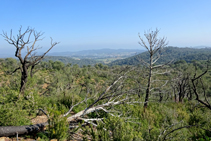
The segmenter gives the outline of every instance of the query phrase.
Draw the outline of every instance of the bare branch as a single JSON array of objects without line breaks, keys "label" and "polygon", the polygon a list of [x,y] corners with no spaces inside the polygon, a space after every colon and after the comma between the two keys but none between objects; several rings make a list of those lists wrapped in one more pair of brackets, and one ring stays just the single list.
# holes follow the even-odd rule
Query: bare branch
[{"label": "bare branch", "polygon": [[115,80],[104,92],[100,95],[96,101],[87,108],[84,112],[85,112],[99,101],[100,101],[103,96],[104,95],[115,85],[118,81],[124,77],[125,77],[126,74],[130,71],[132,70],[130,70],[128,71]]},{"label": "bare branch", "polygon": [[84,101],[88,99],[86,97],[85,99],[80,102],[79,102],[71,107],[68,112],[63,115],[63,117],[67,116],[72,110],[73,108],[84,102],[86,102]]},{"label": "bare branch", "polygon": [[164,139],[165,141],[166,139],[166,137],[170,134],[178,130],[185,128],[189,128],[197,126],[201,126],[199,125],[189,125],[181,127],[180,127],[173,130],[168,133],[163,137]]},{"label": "bare branch", "polygon": [[199,99],[199,95],[197,91],[197,84],[199,83],[195,83],[196,80],[201,79],[201,77],[205,75],[208,71],[208,65],[207,63],[207,67],[205,71],[198,76],[196,76],[196,72],[197,68],[195,65],[195,72],[194,76],[191,80],[193,87],[194,88],[192,88],[194,93],[196,97],[196,100],[211,110],[211,106],[206,97],[205,90],[203,84],[203,83],[204,82],[200,81],[202,85],[203,92],[205,97],[205,101],[207,102],[205,102]]}]

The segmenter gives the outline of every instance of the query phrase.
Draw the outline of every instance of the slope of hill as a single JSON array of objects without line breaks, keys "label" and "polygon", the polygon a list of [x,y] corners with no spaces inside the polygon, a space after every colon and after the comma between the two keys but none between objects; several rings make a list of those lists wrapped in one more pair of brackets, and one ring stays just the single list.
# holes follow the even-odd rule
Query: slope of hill
[{"label": "slope of hill", "polygon": [[[190,62],[193,60],[209,60],[207,59],[211,57],[211,48],[193,49],[195,48],[185,48],[171,47],[167,47],[162,50],[162,56],[157,62],[157,64],[165,63],[170,61],[173,60],[175,61],[180,60],[185,60],[186,62]],[[140,61],[138,60],[142,59],[147,62],[148,62],[149,54],[148,52],[144,52],[142,53],[125,59],[117,60],[116,60],[108,64],[111,66],[114,65],[135,65],[140,64]]]}]

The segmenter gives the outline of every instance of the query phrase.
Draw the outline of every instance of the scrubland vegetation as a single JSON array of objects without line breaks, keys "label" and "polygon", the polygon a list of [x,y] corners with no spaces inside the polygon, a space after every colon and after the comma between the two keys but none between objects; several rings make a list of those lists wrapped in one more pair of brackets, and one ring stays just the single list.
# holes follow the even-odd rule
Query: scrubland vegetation
[{"label": "scrubland vegetation", "polygon": [[[36,65],[27,65],[31,63],[27,59],[34,59],[26,56],[26,68],[30,73],[27,77],[27,81],[23,81],[23,62],[17,60],[13,58],[0,59],[0,136],[20,135],[19,129],[9,132],[9,126],[31,125],[40,123],[39,131],[31,128],[30,134],[23,134],[22,136],[43,140],[57,139],[60,140],[101,140],[105,141],[110,140],[127,140],[125,141],[140,140],[198,140],[203,141],[211,139],[211,111],[210,99],[211,95],[211,73],[209,69],[210,62],[203,60],[196,60],[188,62],[184,60],[173,61],[169,63],[157,62],[162,55],[162,47],[151,51],[150,46],[148,50],[148,56],[153,55],[154,59],[147,61],[137,59],[141,62],[137,65],[118,65],[108,66],[103,64],[87,65],[80,67],[78,65],[66,64],[59,61],[49,61],[36,63]],[[42,116],[45,120],[40,120]]]},{"label": "scrubland vegetation", "polygon": [[[132,97],[128,100],[116,106],[112,105],[108,107],[106,112],[102,110],[98,110],[92,113],[85,115],[85,119],[103,119],[98,121],[93,121],[89,124],[81,119],[77,119],[74,123],[78,125],[74,128],[68,129],[69,125],[65,117],[60,116],[67,112],[75,104],[87,98],[85,102],[73,108],[71,113],[67,117],[71,116],[88,107],[118,77],[125,68],[124,66],[118,66],[110,67],[100,64],[93,66],[85,66],[81,68],[76,65],[72,66],[65,65],[61,62],[43,62],[36,66],[37,71],[32,78],[29,78],[24,94],[19,97],[20,77],[20,72],[11,73],[15,67],[19,64],[15,59],[8,58],[6,59],[1,59],[1,63],[0,112],[0,126],[13,126],[28,125],[32,124],[32,119],[39,115],[45,116],[42,112],[38,112],[38,109],[43,109],[49,116],[50,125],[47,129],[47,132],[41,132],[36,135],[45,140],[49,138],[66,139],[79,138],[97,140],[209,140],[211,124],[210,122],[211,114],[210,110],[202,104],[198,102],[192,88],[191,79],[195,74],[199,75],[207,69],[206,65],[207,61],[195,61],[191,63],[187,63],[184,61],[178,61],[165,68],[169,70],[165,75],[156,75],[156,80],[164,80],[169,82],[163,87],[158,87],[162,82],[155,83],[152,87],[156,89],[151,91],[149,103],[147,108],[144,113],[143,103],[145,94],[145,89],[147,81],[147,73],[144,67],[138,66],[128,72],[126,77],[120,82],[115,84],[110,91],[105,99],[100,100],[97,104],[101,105],[109,100],[109,96],[124,93],[122,100],[127,96],[127,93],[133,93],[134,100]],[[210,83],[211,73],[207,72],[197,83],[197,90],[200,94],[200,100],[210,99],[211,91]],[[73,126],[73,121],[69,124]],[[136,99],[137,103],[133,103]],[[126,69],[131,69],[132,66]],[[93,99],[88,99],[90,96]]]}]

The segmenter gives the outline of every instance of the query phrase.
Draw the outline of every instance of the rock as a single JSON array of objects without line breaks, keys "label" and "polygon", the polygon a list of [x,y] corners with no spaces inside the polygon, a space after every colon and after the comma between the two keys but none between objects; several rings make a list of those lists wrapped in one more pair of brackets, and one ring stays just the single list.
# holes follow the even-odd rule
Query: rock
[{"label": "rock", "polygon": [[0,137],[0,141],[10,141],[8,137]]}]

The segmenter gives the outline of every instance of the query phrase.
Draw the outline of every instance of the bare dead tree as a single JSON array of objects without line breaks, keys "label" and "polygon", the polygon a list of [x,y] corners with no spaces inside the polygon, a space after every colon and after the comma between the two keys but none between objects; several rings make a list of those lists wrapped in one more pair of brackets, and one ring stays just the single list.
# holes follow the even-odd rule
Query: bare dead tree
[{"label": "bare dead tree", "polygon": [[[23,93],[26,85],[29,73],[29,69],[30,69],[31,77],[33,76],[33,70],[35,66],[39,64],[39,63],[44,57],[54,46],[58,44],[58,42],[53,42],[53,40],[51,37],[51,45],[49,49],[42,55],[37,57],[35,52],[38,48],[39,47],[34,45],[39,41],[43,39],[43,38],[40,37],[44,34],[41,32],[39,32],[35,31],[35,29],[28,27],[23,33],[22,31],[22,27],[20,27],[19,32],[15,38],[12,33],[12,29],[9,36],[6,32],[3,32],[3,34],[1,34],[9,44],[10,44],[16,47],[15,55],[19,60],[21,64],[20,67],[16,68],[13,72],[13,73],[17,71],[17,70],[21,70],[21,80],[20,93]],[[26,54],[27,55],[23,56],[23,51],[25,51],[26,49]]]},{"label": "bare dead tree", "polygon": [[182,101],[184,98],[189,96],[189,99],[191,99],[192,95],[190,88],[190,80],[189,82],[190,78],[189,79],[190,75],[188,72],[187,74],[180,72],[177,73],[179,74],[175,76],[175,79],[172,79],[171,83],[172,83],[171,85],[174,91],[174,98],[176,103],[178,99],[180,103],[181,101],[182,103]]},{"label": "bare dead tree", "polygon": [[158,35],[159,31],[157,28],[155,31],[150,30],[144,34],[144,35],[147,40],[147,44],[144,40],[139,33],[139,37],[141,41],[138,43],[142,46],[146,48],[149,54],[149,63],[142,60],[147,66],[149,72],[148,73],[148,81],[146,90],[146,94],[145,99],[144,108],[147,108],[148,103],[149,99],[150,92],[152,80],[152,74],[154,69],[160,68],[166,65],[167,64],[159,65],[155,65],[155,64],[159,59],[161,56],[161,49],[167,46],[168,43],[167,42],[165,37],[158,39]]}]

